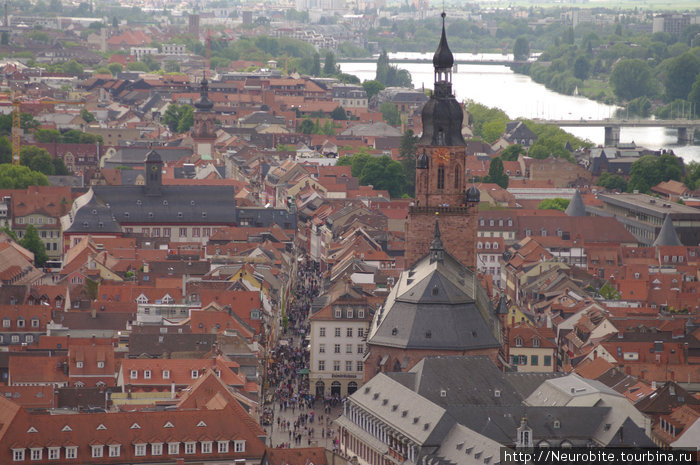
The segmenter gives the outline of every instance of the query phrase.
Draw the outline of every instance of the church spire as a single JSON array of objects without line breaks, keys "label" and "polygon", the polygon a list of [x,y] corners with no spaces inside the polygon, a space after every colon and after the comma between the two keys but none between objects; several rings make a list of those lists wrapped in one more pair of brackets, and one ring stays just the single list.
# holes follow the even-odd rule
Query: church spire
[{"label": "church spire", "polygon": [[667,214],[665,218],[661,229],[656,239],[653,244],[654,247],[661,246],[679,246],[683,245],[679,239],[671,218],[671,214]]},{"label": "church spire", "polygon": [[446,40],[445,20],[446,14],[443,10],[441,14],[442,20],[442,32],[440,41],[437,49],[433,57],[433,64],[435,69],[450,69],[453,67],[454,61],[453,55]]},{"label": "church spire", "polygon": [[434,91],[430,99],[424,106],[422,111],[423,133],[418,144],[422,146],[442,146],[446,147],[467,146],[461,133],[463,118],[463,111],[452,92],[452,68],[454,64],[454,58],[447,42],[445,20],[446,15],[443,10],[442,17],[442,28],[440,41],[433,57],[434,75]]},{"label": "church spire", "polygon": [[205,75],[201,81],[200,92],[200,98],[196,101],[194,105],[197,110],[202,111],[209,111],[213,108],[214,104],[208,97],[208,82]]},{"label": "church spire", "polygon": [[443,244],[441,240],[438,220],[436,217],[435,222],[434,238],[431,243],[430,248],[430,263],[437,262],[435,261],[442,262],[444,259],[444,254],[445,252]]}]

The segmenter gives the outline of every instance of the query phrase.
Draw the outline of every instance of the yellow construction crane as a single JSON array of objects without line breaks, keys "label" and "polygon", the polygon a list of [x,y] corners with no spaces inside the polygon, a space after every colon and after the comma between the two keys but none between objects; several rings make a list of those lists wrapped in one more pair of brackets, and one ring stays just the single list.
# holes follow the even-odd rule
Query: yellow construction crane
[{"label": "yellow construction crane", "polygon": [[[20,159],[21,143],[20,139],[21,127],[21,107],[23,102],[17,99],[13,99],[12,104],[13,108],[12,113],[12,129],[11,133],[12,143],[12,165],[20,165]],[[83,101],[53,100],[39,100],[35,103],[44,104],[63,104],[83,106],[87,103]]]}]

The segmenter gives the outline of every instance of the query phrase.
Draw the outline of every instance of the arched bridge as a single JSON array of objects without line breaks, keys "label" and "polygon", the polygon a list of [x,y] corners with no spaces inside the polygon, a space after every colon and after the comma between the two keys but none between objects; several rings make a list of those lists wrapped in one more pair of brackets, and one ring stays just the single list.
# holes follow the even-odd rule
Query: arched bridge
[{"label": "arched bridge", "polygon": [[700,120],[681,119],[665,120],[635,119],[604,119],[600,120],[586,119],[559,120],[541,119],[533,119],[535,123],[554,125],[562,127],[603,127],[605,131],[605,146],[616,146],[619,142],[621,127],[662,127],[676,129],[678,133],[678,144],[693,144],[696,129],[700,129]]}]

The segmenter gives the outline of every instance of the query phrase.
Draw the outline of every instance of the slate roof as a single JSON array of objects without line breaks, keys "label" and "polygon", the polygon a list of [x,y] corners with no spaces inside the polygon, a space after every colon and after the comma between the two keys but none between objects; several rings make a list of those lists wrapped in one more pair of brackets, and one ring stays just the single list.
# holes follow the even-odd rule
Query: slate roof
[{"label": "slate roof", "polygon": [[443,260],[432,260],[427,254],[411,269],[402,273],[397,284],[391,291],[383,307],[376,313],[367,342],[372,345],[418,349],[468,350],[499,347],[497,321],[490,302],[472,272],[445,251]]},{"label": "slate roof", "polygon": [[419,444],[428,445],[439,445],[444,437],[455,422],[447,415],[446,410],[424,398],[412,390],[395,382],[384,373],[379,373],[369,381],[353,395],[353,402],[370,412],[376,412],[375,414],[396,426],[407,436]]},{"label": "slate roof", "polygon": [[228,186],[165,186],[160,187],[160,195],[146,195],[146,186],[96,186],[76,200],[79,208],[74,208],[64,226],[64,232],[98,231],[103,232],[120,232],[120,223],[131,224],[232,224],[236,223],[235,188]]},{"label": "slate roof", "polygon": [[576,217],[586,216],[585,206],[581,197],[580,191],[576,190],[573,197],[570,202],[565,211],[568,216],[578,216]]},{"label": "slate roof", "polygon": [[[604,419],[611,411],[611,407],[591,407],[583,408],[579,407],[505,406],[458,406],[450,409],[450,414],[456,418],[459,423],[493,440],[505,445],[515,443],[516,432],[523,418],[527,418],[527,424],[533,431],[533,442],[536,446],[541,440],[547,440],[551,446],[559,446],[564,440],[568,440],[575,446],[586,446],[593,437]],[[559,427],[554,426],[558,419]]]},{"label": "slate roof", "polygon": [[[135,147],[122,147],[111,157],[105,160],[105,165],[138,165],[142,167],[147,155],[153,149],[147,146],[137,146]],[[181,148],[159,147],[157,152],[161,159],[165,163],[178,161],[186,157],[192,156],[192,148]]]},{"label": "slate roof", "polygon": [[653,244],[654,247],[661,246],[681,246],[683,245],[679,239],[676,232],[671,219],[671,214],[666,214],[662,227],[656,239]]},{"label": "slate roof", "polygon": [[129,357],[140,357],[143,353],[155,358],[167,353],[180,352],[200,352],[205,353],[211,350],[212,346],[217,340],[217,334],[180,334],[176,333],[172,334],[134,334],[132,333],[129,338]]}]

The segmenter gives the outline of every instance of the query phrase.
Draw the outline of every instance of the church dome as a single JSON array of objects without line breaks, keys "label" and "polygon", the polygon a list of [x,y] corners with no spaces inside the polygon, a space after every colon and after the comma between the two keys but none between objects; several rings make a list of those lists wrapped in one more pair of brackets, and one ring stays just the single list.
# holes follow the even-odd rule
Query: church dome
[{"label": "church dome", "polygon": [[431,98],[424,106],[422,110],[423,132],[418,145],[462,146],[467,145],[461,133],[463,118],[463,112],[461,106],[454,98],[450,96],[452,98]]},{"label": "church dome", "polygon": [[208,83],[206,79],[207,78],[203,78],[201,82],[200,97],[194,104],[195,108],[201,111],[208,111],[213,108],[214,104],[208,97]]},{"label": "church dome", "polygon": [[473,185],[467,190],[466,195],[466,200],[468,204],[470,202],[475,203],[479,203],[480,201],[480,191]]},{"label": "church dome", "polygon": [[444,69],[448,68],[452,68],[454,62],[454,58],[452,53],[448,45],[446,37],[445,26],[445,11],[441,15],[443,20],[442,33],[438,48],[434,54],[433,59],[433,64],[435,68]]}]

